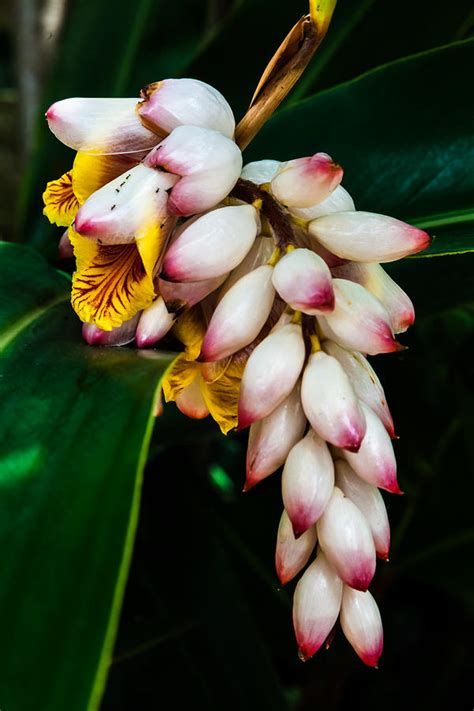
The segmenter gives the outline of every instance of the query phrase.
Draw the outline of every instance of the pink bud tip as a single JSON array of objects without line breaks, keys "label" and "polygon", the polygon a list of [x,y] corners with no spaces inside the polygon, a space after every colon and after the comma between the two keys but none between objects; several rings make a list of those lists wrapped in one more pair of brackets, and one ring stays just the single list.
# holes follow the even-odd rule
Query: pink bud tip
[{"label": "pink bud tip", "polygon": [[382,651],[382,647],[372,652],[362,653],[359,654],[360,659],[362,660],[364,664],[372,668],[377,669],[379,668],[378,665]]},{"label": "pink bud tip", "polygon": [[48,109],[45,114],[46,119],[49,121],[55,120],[57,117],[54,110],[55,108],[55,103],[48,108]]},{"label": "pink bud tip", "polygon": [[385,562],[389,562],[389,552],[387,551],[377,551],[377,557]]},{"label": "pink bud tip", "polygon": [[84,219],[80,217],[80,209],[75,218],[74,223],[74,228],[76,232],[82,235],[86,236],[90,236],[94,235],[98,225],[96,220],[90,219]]},{"label": "pink bud tip", "polygon": [[300,661],[305,662],[309,661],[312,657],[318,651],[319,647],[315,649],[303,647],[300,646],[298,650],[298,656],[300,660]]},{"label": "pink bud tip", "polygon": [[257,419],[253,414],[248,411],[244,410],[243,408],[239,408],[238,413],[238,424],[237,431],[240,431],[249,427],[252,423],[256,421]]}]

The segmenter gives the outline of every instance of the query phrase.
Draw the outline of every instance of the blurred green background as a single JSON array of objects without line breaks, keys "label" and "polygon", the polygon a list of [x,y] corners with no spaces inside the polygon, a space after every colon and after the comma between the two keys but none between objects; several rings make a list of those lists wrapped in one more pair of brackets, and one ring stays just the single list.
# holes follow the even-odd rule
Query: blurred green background
[{"label": "blurred green background", "polygon": [[[406,260],[391,271],[414,298],[418,320],[403,340],[410,350],[374,360],[394,413],[400,440],[395,444],[405,497],[386,497],[394,535],[390,564],[380,564],[372,590],[381,608],[386,635],[385,652],[378,672],[364,668],[339,631],[330,649],[303,666],[297,658],[291,623],[291,589],[279,591],[273,569],[274,540],[281,509],[278,474],[244,496],[240,493],[244,477],[246,434],[222,437],[211,423],[186,421],[171,404],[156,424],[145,479],[137,538],[113,662],[101,709],[108,710],[192,708],[330,710],[352,708],[399,710],[403,706],[431,709],[472,709],[473,567],[473,433],[472,363],[474,320],[471,253]],[[471,2],[430,0],[340,0],[326,40],[281,113],[248,150],[248,158],[288,158],[327,149],[346,168],[347,182],[359,207],[410,218],[472,209],[472,44],[474,13]],[[56,264],[57,231],[41,216],[43,184],[69,168],[73,155],[48,133],[42,115],[52,101],[69,96],[135,96],[142,85],[169,76],[191,76],[211,83],[224,93],[239,119],[272,52],[306,8],[304,1],[222,0],[115,0],[20,0],[0,5],[0,238],[31,244]],[[474,229],[468,219],[440,225],[435,251],[442,251],[444,229],[450,244],[473,244]],[[388,62],[453,43],[453,47],[407,66],[399,63],[337,90],[324,92]],[[422,167],[438,149],[442,161],[430,181]]]}]

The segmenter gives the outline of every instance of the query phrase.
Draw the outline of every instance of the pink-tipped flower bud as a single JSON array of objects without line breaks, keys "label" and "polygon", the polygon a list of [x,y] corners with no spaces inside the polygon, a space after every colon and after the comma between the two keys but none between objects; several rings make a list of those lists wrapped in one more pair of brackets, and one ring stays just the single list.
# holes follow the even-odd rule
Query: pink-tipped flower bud
[{"label": "pink-tipped flower bud", "polygon": [[318,318],[325,335],[344,347],[373,355],[401,350],[404,348],[394,338],[392,327],[389,316],[385,308],[378,299],[360,285],[344,279],[333,279],[333,284],[336,300],[334,310]]},{"label": "pink-tipped flower bud", "polygon": [[174,314],[168,312],[162,296],[159,296],[153,303],[142,312],[138,325],[136,333],[136,341],[139,348],[144,348],[155,344],[165,336],[174,324],[175,320]]},{"label": "pink-tipped flower bud", "polygon": [[324,246],[335,254],[343,258],[358,262],[391,262],[423,250],[430,244],[430,238],[427,233],[392,217],[361,211],[351,211],[349,212],[339,212],[321,217],[311,222],[309,226],[310,233]]},{"label": "pink-tipped flower bud", "polygon": [[234,142],[216,131],[194,126],[180,126],[147,155],[144,162],[151,167],[160,167],[169,172],[182,177],[170,192],[169,208],[172,213],[181,216],[187,216],[210,209],[226,197],[234,186],[240,174],[242,166],[242,158],[240,150]]},{"label": "pink-tipped flower bud", "polygon": [[303,373],[301,394],[304,411],[312,426],[321,437],[335,446],[354,451],[358,450],[364,437],[366,429],[365,418],[356,394],[341,364],[336,359],[319,350],[310,357]]},{"label": "pink-tipped flower bud", "polygon": [[316,527],[312,526],[307,530],[297,539],[295,538],[291,522],[285,510],[283,510],[278,529],[275,556],[275,566],[278,577],[282,585],[284,585],[291,580],[301,571],[308,561],[310,556],[314,549],[317,541]]},{"label": "pink-tipped flower bud", "polygon": [[361,660],[368,666],[377,668],[379,660],[383,650],[383,630],[381,617],[377,604],[369,591],[363,592],[344,586],[340,618],[341,626],[345,636]]},{"label": "pink-tipped flower bud", "polygon": [[294,446],[288,455],[282,475],[282,495],[284,506],[292,523],[294,534],[298,537],[317,522],[323,513],[331,497],[334,485],[334,467],[332,458],[326,443],[311,429],[307,435]]},{"label": "pink-tipped flower bud", "polygon": [[238,416],[239,428],[244,428],[268,415],[281,404],[294,388],[302,370],[305,356],[305,348],[301,326],[290,323],[272,331],[254,350],[248,359],[242,378],[239,402]]},{"label": "pink-tipped flower bud", "polygon": [[304,662],[312,657],[324,643],[331,631],[339,614],[342,598],[343,585],[342,581],[322,551],[318,551],[316,560],[309,566],[296,586],[293,602],[293,621],[300,657]]},{"label": "pink-tipped flower bud", "polygon": [[142,124],[136,110],[138,98],[69,98],[55,103],[45,112],[50,131],[63,143],[73,149],[87,153],[116,154],[151,150],[161,138]]},{"label": "pink-tipped flower bud", "polygon": [[182,225],[176,233],[176,237],[167,251],[163,260],[161,278],[173,281],[200,281],[214,278],[225,274],[238,265],[252,247],[259,227],[259,221],[257,211],[250,204],[217,208],[198,218],[192,219]]},{"label": "pink-tipped flower bud", "polygon": [[385,504],[378,488],[362,480],[351,468],[348,463],[342,460],[335,460],[336,484],[346,496],[357,506],[364,516],[371,530],[377,555],[384,560],[388,560],[390,544],[390,528]]},{"label": "pink-tipped flower bud", "polygon": [[203,397],[200,386],[200,377],[198,376],[178,394],[175,401],[178,408],[182,413],[188,417],[195,419],[203,419],[209,415],[209,411],[206,403]]},{"label": "pink-tipped flower bud", "polygon": [[306,208],[326,199],[341,182],[343,174],[342,168],[338,165],[325,153],[318,153],[313,156],[292,160],[282,164],[271,182],[271,190],[273,194],[280,202],[289,207],[297,207]]},{"label": "pink-tipped flower bud", "polygon": [[322,549],[344,582],[357,590],[367,590],[375,572],[376,562],[376,553],[370,528],[362,513],[354,503],[344,495],[336,486],[323,514],[317,523],[318,539]]},{"label": "pink-tipped flower bud", "polygon": [[343,348],[333,341],[327,339],[321,344],[324,351],[338,360],[346,373],[358,398],[367,404],[377,415],[382,421],[391,437],[395,437],[394,423],[388,406],[383,388],[377,375],[368,360],[359,352]]},{"label": "pink-tipped flower bud", "polygon": [[68,230],[65,230],[60,239],[58,246],[59,259],[68,259],[74,257],[74,249],[69,237]]},{"label": "pink-tipped flower bud", "polygon": [[234,133],[235,121],[231,108],[221,93],[210,85],[198,80],[187,78],[180,79],[168,79],[148,85],[142,91],[142,100],[137,107],[138,114],[145,126],[159,134],[170,134],[176,127],[186,125],[202,127],[216,131],[231,139]]},{"label": "pink-tipped flower bud", "polygon": [[250,426],[246,463],[246,477],[245,490],[251,489],[254,485],[274,472],[283,465],[291,449],[302,437],[306,426],[306,418],[303,411],[300,396],[300,388],[299,383],[290,394],[271,414],[259,421],[254,423]]},{"label": "pink-tipped flower bud", "polygon": [[163,298],[167,307],[168,311],[175,313],[183,309],[192,307],[221,286],[227,277],[227,273],[223,275],[205,280],[193,282],[172,282],[158,278],[157,281],[157,289]]},{"label": "pink-tipped flower bud", "polygon": [[275,293],[272,283],[272,276],[273,268],[268,265],[259,267],[240,279],[224,296],[219,302],[212,316],[202,345],[201,354],[202,360],[210,362],[223,359],[250,344],[258,335],[268,318],[273,304]]},{"label": "pink-tipped flower bud", "polygon": [[167,208],[168,195],[167,191],[175,184],[178,178],[173,175],[151,169],[143,164],[139,164],[94,192],[80,208],[75,217],[74,228],[79,234],[100,240],[108,244],[132,242],[146,236],[151,229],[156,229],[157,224],[163,231],[171,222]]},{"label": "pink-tipped flower bud", "polygon": [[368,406],[361,402],[361,406],[364,412],[367,426],[366,434],[358,452],[354,453],[341,450],[343,456],[355,472],[359,476],[368,483],[396,494],[401,493],[397,480],[397,472],[396,461],[391,440],[382,422]]},{"label": "pink-tipped flower bud", "polygon": [[314,314],[325,313],[333,309],[335,301],[331,274],[327,265],[321,257],[310,250],[301,248],[292,250],[282,257],[275,267],[273,274],[273,283],[281,298],[289,304],[293,309],[302,311],[308,314]]},{"label": "pink-tipped flower bud", "polygon": [[293,207],[289,210],[293,215],[309,222],[319,217],[336,212],[351,211],[355,210],[354,201],[348,192],[340,184],[326,199],[311,206],[306,208],[299,208]]},{"label": "pink-tipped flower bud", "polygon": [[281,164],[279,161],[268,159],[263,159],[265,160],[256,161],[249,163],[244,166],[241,174],[241,178],[252,182],[258,185],[269,183],[273,178],[277,172]]},{"label": "pink-tipped flower bud", "polygon": [[104,330],[91,323],[82,323],[82,334],[84,339],[89,345],[98,346],[123,346],[128,344],[134,340],[137,325],[140,317],[140,312],[120,326],[107,331]]},{"label": "pink-tipped flower bud", "polygon": [[414,323],[415,315],[413,304],[410,298],[379,264],[373,263],[350,263],[333,268],[333,275],[359,283],[380,300],[387,311],[394,333],[403,333]]}]

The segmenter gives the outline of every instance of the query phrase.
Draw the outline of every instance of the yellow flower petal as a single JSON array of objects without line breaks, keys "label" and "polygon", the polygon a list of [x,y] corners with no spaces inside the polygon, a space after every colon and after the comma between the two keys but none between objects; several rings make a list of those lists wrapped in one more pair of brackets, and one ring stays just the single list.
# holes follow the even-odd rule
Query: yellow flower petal
[{"label": "yellow flower petal", "polygon": [[72,180],[73,189],[78,201],[81,206],[91,194],[109,182],[136,165],[137,165],[143,154],[134,154],[131,156],[126,154],[120,155],[107,155],[89,154],[78,152],[74,160]]},{"label": "yellow flower petal", "polygon": [[185,356],[186,360],[191,361],[195,360],[199,356],[206,329],[201,308],[199,304],[182,314],[178,319],[173,329],[173,334],[182,342],[185,347]]},{"label": "yellow flower petal", "polygon": [[188,361],[184,353],[182,353],[171,363],[164,375],[162,382],[162,388],[166,402],[174,401],[179,394],[189,385],[193,382],[196,377],[200,377],[200,364]]},{"label": "yellow flower petal", "polygon": [[77,261],[77,269],[73,276],[71,300],[74,309],[82,321],[95,324],[104,330],[109,330],[120,325],[151,304],[155,295],[152,274],[149,268],[145,268],[136,243],[113,245],[104,245],[79,235],[70,229],[69,234]]},{"label": "yellow flower petal", "polygon": [[71,170],[62,175],[59,179],[48,182],[45,190],[43,194],[43,199],[45,206],[42,213],[48,218],[50,222],[59,226],[67,227],[71,224],[79,207],[79,203],[73,191],[73,179]]},{"label": "yellow flower petal", "polygon": [[[211,379],[207,380],[202,376],[201,389],[204,400],[212,417],[218,424],[223,434],[226,434],[238,425],[238,404],[241,382],[246,359],[238,356],[233,356],[227,360],[226,366],[213,372],[203,368],[201,372]],[[218,378],[214,376],[219,372]]]}]

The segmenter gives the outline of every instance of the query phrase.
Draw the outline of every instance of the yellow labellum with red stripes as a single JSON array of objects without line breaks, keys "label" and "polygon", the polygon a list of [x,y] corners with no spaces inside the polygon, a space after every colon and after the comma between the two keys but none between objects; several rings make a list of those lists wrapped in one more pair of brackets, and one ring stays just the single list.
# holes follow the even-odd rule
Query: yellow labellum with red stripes
[{"label": "yellow labellum with red stripes", "polygon": [[47,183],[46,188],[43,194],[43,199],[45,206],[42,213],[48,218],[50,222],[59,226],[66,227],[71,224],[79,207],[79,202],[73,190],[73,172],[70,170],[57,179]]},{"label": "yellow labellum with red stripes", "polygon": [[205,330],[200,307],[195,307],[179,318],[173,330],[174,334],[182,341],[186,348],[185,352],[179,355],[170,366],[165,374],[162,385],[166,402],[175,401],[180,394],[197,379],[202,397],[210,414],[217,423],[224,435],[235,428],[238,422],[238,401],[242,376],[247,357],[240,353],[218,362],[212,363],[199,363],[194,360],[199,354]]},{"label": "yellow labellum with red stripes", "polygon": [[159,228],[152,227],[145,236],[136,242],[124,244],[106,245],[82,236],[70,229],[69,235],[77,261],[77,269],[73,276],[71,299],[72,306],[82,321],[94,324],[104,330],[110,330],[120,325],[151,304],[155,295],[153,280],[153,272],[163,241]]}]

